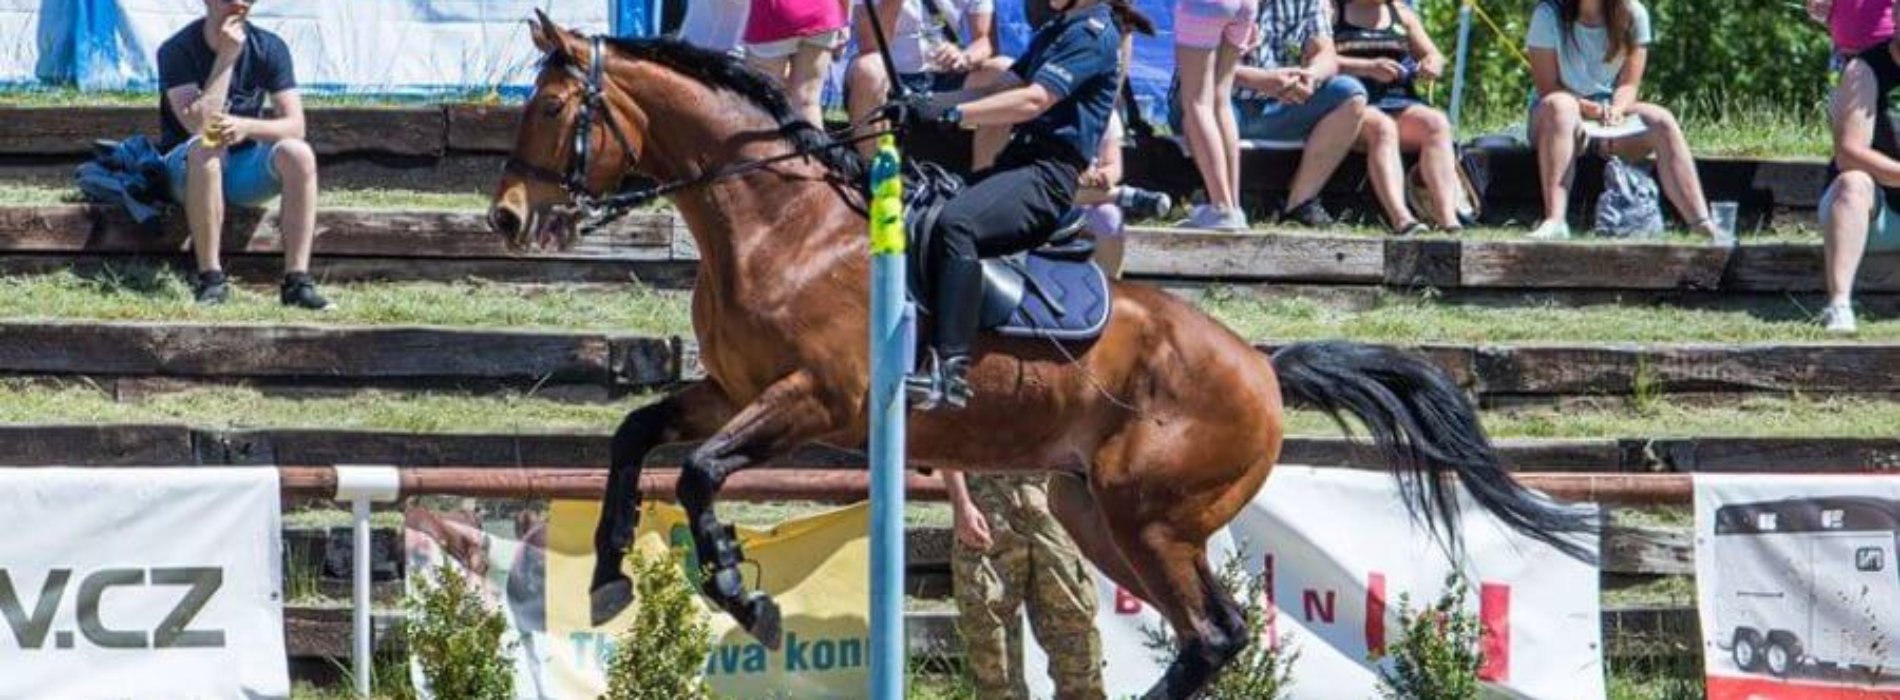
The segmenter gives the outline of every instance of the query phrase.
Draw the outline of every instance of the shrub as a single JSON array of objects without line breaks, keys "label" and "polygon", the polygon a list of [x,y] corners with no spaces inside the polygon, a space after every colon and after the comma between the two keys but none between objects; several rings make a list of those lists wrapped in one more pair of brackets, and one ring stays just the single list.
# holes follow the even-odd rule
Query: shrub
[{"label": "shrub", "polygon": [[1454,573],[1446,579],[1447,590],[1436,602],[1420,610],[1413,610],[1409,594],[1402,594],[1399,599],[1400,615],[1398,634],[1374,660],[1391,659],[1391,666],[1379,668],[1381,695],[1389,700],[1463,700],[1479,697],[1478,672],[1482,659],[1479,647],[1480,624],[1465,608],[1469,588],[1462,577]]},{"label": "shrub", "polygon": [[431,572],[419,577],[407,602],[410,614],[407,628],[409,649],[418,662],[433,697],[458,700],[511,700],[514,696],[513,663],[508,659],[514,644],[502,642],[507,627],[502,612],[485,604],[459,569],[445,561]]},{"label": "shrub", "polygon": [[[1221,586],[1241,602],[1249,643],[1243,652],[1227,665],[1202,696],[1208,700],[1272,700],[1291,696],[1289,689],[1293,684],[1292,669],[1298,658],[1298,652],[1290,648],[1284,635],[1267,645],[1268,623],[1273,612],[1266,602],[1265,576],[1250,576],[1243,570],[1241,558],[1235,557],[1227,561],[1217,574]],[[1163,663],[1171,663],[1178,654],[1171,629],[1164,626],[1145,628],[1147,648]]]},{"label": "shrub", "polygon": [[687,568],[678,550],[670,550],[667,556],[653,557],[637,551],[630,554],[636,599],[635,618],[631,627],[618,638],[609,668],[608,700],[703,700],[712,696],[702,674],[712,646],[710,627],[695,603],[697,595],[686,575]]}]

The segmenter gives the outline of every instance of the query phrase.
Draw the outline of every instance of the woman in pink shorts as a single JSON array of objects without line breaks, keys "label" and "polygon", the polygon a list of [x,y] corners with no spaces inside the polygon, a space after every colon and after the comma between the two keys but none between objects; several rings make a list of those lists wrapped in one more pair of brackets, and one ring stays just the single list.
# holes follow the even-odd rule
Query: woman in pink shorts
[{"label": "woman in pink shorts", "polygon": [[1256,18],[1260,0],[1178,0],[1174,6],[1175,44],[1183,127],[1193,159],[1203,179],[1208,203],[1193,208],[1188,223],[1190,227],[1236,231],[1249,228],[1239,202],[1239,140],[1232,100],[1235,72],[1241,55],[1253,48],[1258,38]]},{"label": "woman in pink shorts", "polygon": [[844,44],[848,12],[847,0],[751,0],[744,35],[748,60],[760,70],[784,82],[792,108],[812,124],[823,128],[821,94],[833,52]]}]

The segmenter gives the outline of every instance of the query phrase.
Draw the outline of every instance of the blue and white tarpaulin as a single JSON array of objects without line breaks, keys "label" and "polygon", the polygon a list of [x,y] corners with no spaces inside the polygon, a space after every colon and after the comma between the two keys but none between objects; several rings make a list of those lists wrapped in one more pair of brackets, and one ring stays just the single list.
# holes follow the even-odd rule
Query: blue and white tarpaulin
[{"label": "blue and white tarpaulin", "polygon": [[[617,0],[302,0],[258,3],[251,16],[253,23],[282,36],[291,48],[300,85],[319,91],[398,93],[527,87],[537,56],[524,23],[538,7],[561,24],[589,32],[606,32],[632,17],[644,22],[645,12],[619,13]],[[156,84],[155,53],[165,39],[203,14],[202,0],[0,0],[0,83],[75,83],[85,89],[149,89]]]}]

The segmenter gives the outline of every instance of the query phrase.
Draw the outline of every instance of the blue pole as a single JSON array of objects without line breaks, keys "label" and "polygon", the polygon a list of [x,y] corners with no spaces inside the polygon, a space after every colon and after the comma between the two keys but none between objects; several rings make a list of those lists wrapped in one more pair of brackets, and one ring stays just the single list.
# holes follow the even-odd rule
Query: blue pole
[{"label": "blue pole", "polygon": [[870,392],[871,534],[871,685],[869,697],[875,700],[901,700],[905,697],[906,643],[902,603],[904,579],[905,443],[906,404],[901,384],[911,356],[913,316],[906,301],[905,252],[900,155],[890,134],[880,138],[872,167],[872,199],[870,217],[872,266],[870,340],[871,375]]},{"label": "blue pole", "polygon": [[1459,23],[1456,51],[1456,63],[1449,115],[1449,120],[1455,133],[1461,123],[1462,107],[1465,87],[1469,48],[1469,41],[1472,17],[1472,9],[1470,0],[1465,0],[1461,5],[1458,15]]}]

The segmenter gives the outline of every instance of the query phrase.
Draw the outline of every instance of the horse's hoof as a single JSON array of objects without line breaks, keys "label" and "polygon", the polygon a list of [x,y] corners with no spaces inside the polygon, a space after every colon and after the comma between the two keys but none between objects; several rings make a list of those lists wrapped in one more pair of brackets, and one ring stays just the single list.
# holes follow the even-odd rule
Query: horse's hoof
[{"label": "horse's hoof", "polygon": [[602,626],[616,617],[631,604],[633,597],[631,582],[625,579],[610,582],[594,589],[590,595],[592,625],[596,627]]},{"label": "horse's hoof", "polygon": [[746,602],[750,622],[746,630],[767,649],[775,651],[781,649],[783,632],[779,606],[769,596],[762,594],[755,594]]}]

